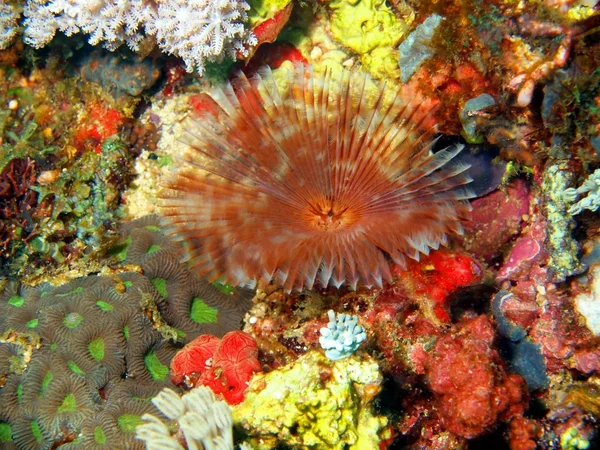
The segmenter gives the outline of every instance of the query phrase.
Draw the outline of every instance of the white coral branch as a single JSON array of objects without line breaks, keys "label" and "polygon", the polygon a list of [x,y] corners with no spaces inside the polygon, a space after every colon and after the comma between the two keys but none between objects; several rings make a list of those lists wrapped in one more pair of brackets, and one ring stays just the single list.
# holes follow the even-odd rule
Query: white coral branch
[{"label": "white coral branch", "polygon": [[[89,44],[96,45],[102,44],[111,51],[124,44],[137,51],[140,43],[147,36],[153,36],[161,50],[182,58],[189,73],[195,69],[202,73],[207,60],[220,62],[225,56],[235,57],[238,52],[246,56],[249,46],[256,44],[256,39],[244,25],[249,5],[243,0],[169,0],[158,2],[147,0],[54,0],[47,2],[40,0],[28,0],[24,10],[24,42],[37,48],[43,47],[51,41],[57,30],[68,36],[79,33],[89,34]],[[0,0],[0,47],[4,42],[9,43],[15,33],[15,25],[20,15],[20,11],[15,12],[5,1]]]}]

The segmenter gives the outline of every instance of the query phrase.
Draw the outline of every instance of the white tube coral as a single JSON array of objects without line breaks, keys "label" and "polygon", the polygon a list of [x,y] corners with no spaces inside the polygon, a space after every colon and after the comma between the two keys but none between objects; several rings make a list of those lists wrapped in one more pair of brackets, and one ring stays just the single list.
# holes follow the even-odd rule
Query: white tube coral
[{"label": "white tube coral", "polygon": [[[181,397],[174,391],[166,388],[157,395],[152,401],[165,417],[176,422],[184,437],[189,450],[226,450],[233,449],[232,421],[231,410],[225,402],[217,400],[214,394],[208,387],[200,386],[185,394]],[[136,428],[136,437],[146,442],[146,448],[150,450],[184,450],[176,436],[162,420],[150,414],[146,414],[141,418],[146,422]]]}]

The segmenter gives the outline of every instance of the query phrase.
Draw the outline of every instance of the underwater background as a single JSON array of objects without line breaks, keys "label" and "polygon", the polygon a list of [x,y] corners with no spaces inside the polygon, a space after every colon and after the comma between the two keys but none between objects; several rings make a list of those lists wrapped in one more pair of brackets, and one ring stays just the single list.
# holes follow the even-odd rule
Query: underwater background
[{"label": "underwater background", "polygon": [[600,3],[582,0],[404,0],[0,0],[0,449],[355,449],[597,449],[600,411],[600,197]]}]

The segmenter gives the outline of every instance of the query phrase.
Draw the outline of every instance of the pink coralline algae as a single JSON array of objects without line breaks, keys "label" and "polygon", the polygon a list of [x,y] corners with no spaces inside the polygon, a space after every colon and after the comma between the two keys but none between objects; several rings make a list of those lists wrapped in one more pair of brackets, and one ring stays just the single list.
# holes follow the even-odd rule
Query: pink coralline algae
[{"label": "pink coralline algae", "polygon": [[566,368],[575,369],[583,373],[589,374],[600,370],[600,348],[598,344],[600,340],[596,337],[582,324],[569,299],[561,296],[556,292],[548,292],[546,296],[547,300],[543,311],[532,329],[530,335],[535,342],[539,343],[547,364],[548,372],[555,373]]},{"label": "pink coralline algae", "polygon": [[462,437],[473,438],[488,431],[499,421],[508,421],[513,417],[522,415],[528,403],[528,397],[524,380],[519,375],[507,373],[503,362],[497,351],[492,348],[495,332],[491,323],[487,317],[480,316],[459,326],[459,328],[445,334],[438,340],[427,364],[428,372],[426,376],[430,389],[437,397],[437,408],[444,428]]},{"label": "pink coralline algae", "polygon": [[244,394],[252,374],[261,370],[261,366],[258,360],[258,348],[254,339],[241,331],[233,331],[226,334],[222,339],[209,335],[201,335],[176,354],[171,363],[172,380],[175,385],[184,383],[189,386],[196,386],[203,385],[211,388],[215,394],[221,395],[228,404],[232,405],[240,403],[244,398]]}]

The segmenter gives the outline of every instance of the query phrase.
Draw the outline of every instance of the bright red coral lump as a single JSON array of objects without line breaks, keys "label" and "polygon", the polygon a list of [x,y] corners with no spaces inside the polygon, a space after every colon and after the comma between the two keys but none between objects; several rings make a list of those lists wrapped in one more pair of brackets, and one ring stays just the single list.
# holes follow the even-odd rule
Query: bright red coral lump
[{"label": "bright red coral lump", "polygon": [[239,404],[244,398],[244,393],[253,374],[261,370],[261,366],[258,360],[258,348],[254,339],[247,334],[240,331],[233,331],[228,333],[221,339],[211,335],[201,335],[176,354],[171,363],[172,380],[174,384],[186,383],[189,387],[203,385],[211,388],[215,394],[220,394],[229,405]]}]

